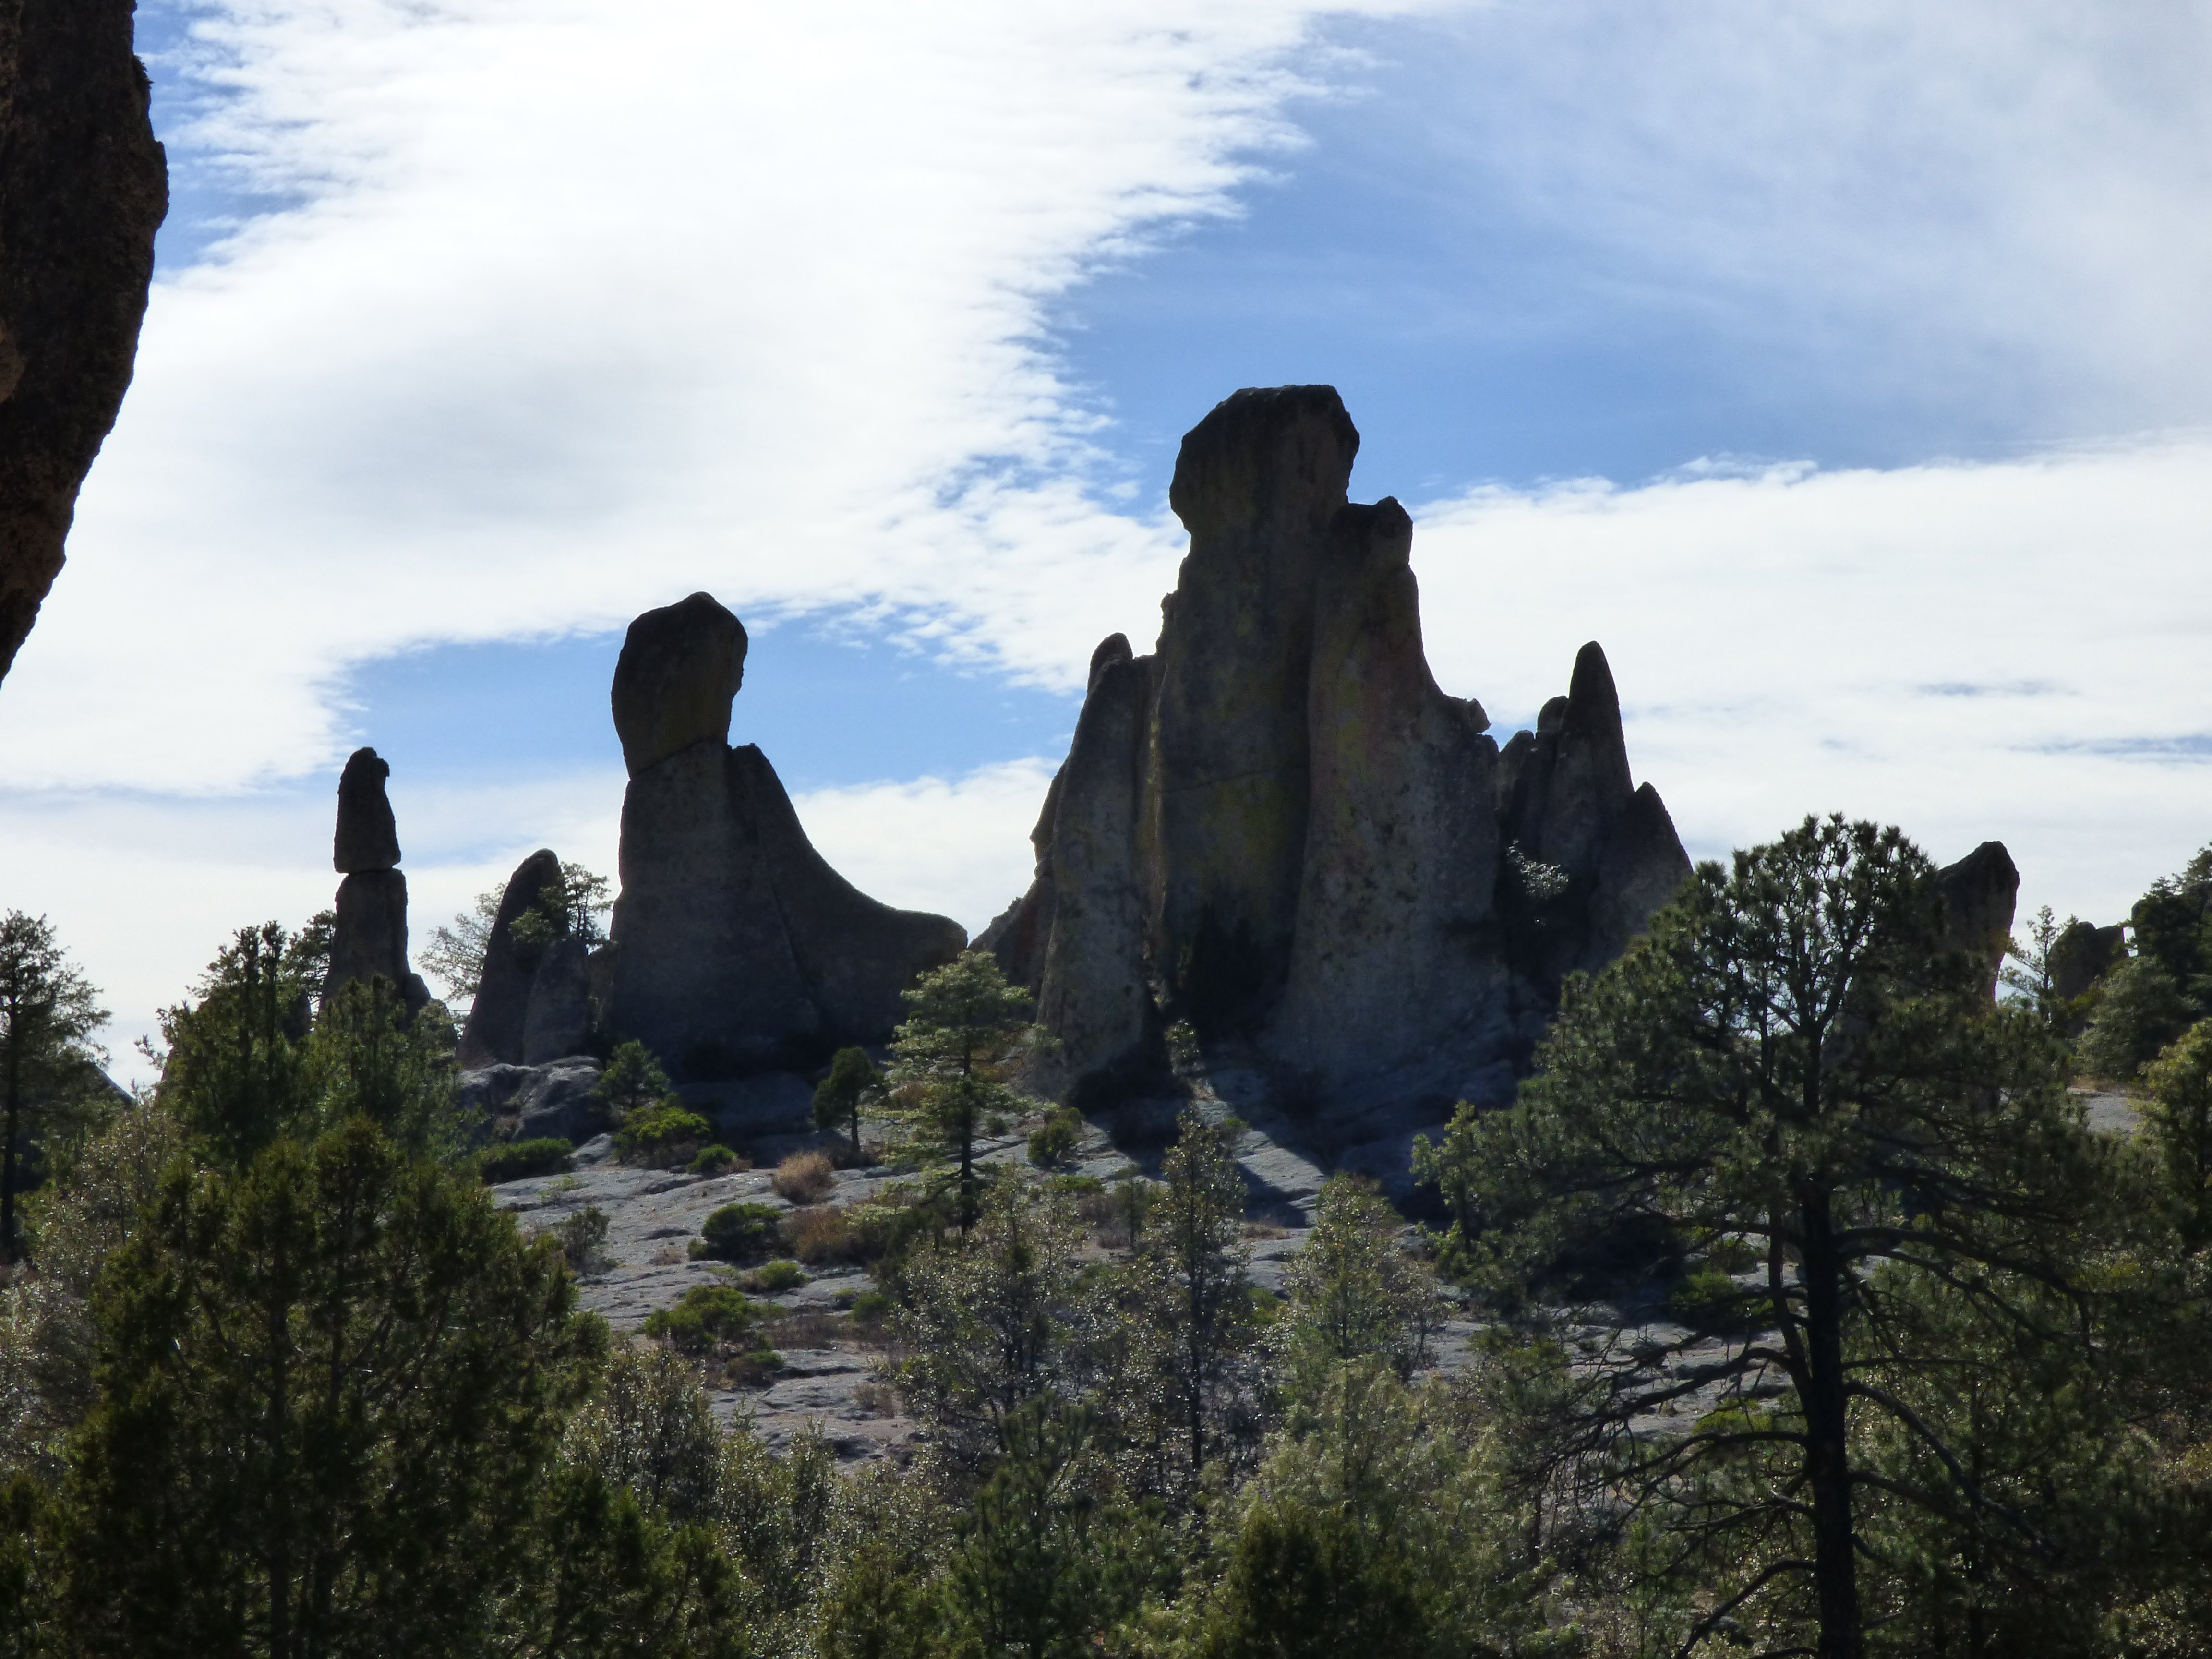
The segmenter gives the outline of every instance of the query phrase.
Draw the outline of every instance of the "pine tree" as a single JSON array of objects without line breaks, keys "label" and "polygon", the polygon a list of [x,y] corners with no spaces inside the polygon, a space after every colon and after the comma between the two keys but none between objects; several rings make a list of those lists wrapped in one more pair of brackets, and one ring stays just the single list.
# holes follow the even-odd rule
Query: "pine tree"
[{"label": "pine tree", "polygon": [[[2051,1293],[2082,1294],[2086,1232],[2104,1204],[2100,1152],[2065,1091],[2063,1049],[2040,1019],[1987,1002],[1985,965],[1948,951],[1933,866],[1897,831],[1831,817],[1735,857],[1732,872],[1711,863],[1620,960],[1593,981],[1572,981],[1516,1107],[1493,1114],[1462,1108],[1441,1149],[1421,1147],[1419,1167],[1443,1188],[1456,1215],[1450,1243],[1465,1270],[1532,1326],[1544,1324],[1544,1301],[1573,1297],[1561,1265],[1609,1236],[1675,1242],[1717,1265],[1699,1332],[1604,1346],[1586,1356],[1577,1402],[1589,1443],[1611,1448],[1613,1477],[1673,1542],[1678,1564],[1701,1563],[1719,1579],[1703,1628],[1756,1616],[1814,1626],[1821,1659],[1857,1659],[1863,1650],[1859,1581],[1868,1468],[1854,1456],[1854,1436],[1873,1419],[1899,1424],[1928,1449],[1940,1487],[1927,1501],[1976,1509],[1989,1503],[1948,1436],[1869,1364],[1870,1343],[1892,1372],[1940,1367],[1945,1356],[1886,1346],[1884,1273],[1905,1267],[1966,1285],[1982,1306],[2033,1324]],[[1723,1407],[1680,1436],[1638,1434],[1637,1423],[1717,1388]]]},{"label": "pine tree", "polygon": [[1023,1099],[1010,1083],[1036,1039],[1026,994],[1007,983],[994,957],[972,950],[942,968],[924,974],[902,994],[909,1012],[894,1035],[889,1082],[892,1115],[906,1126],[910,1150],[923,1158],[951,1164],[957,1218],[963,1231],[973,1224],[978,1211],[980,1182],[975,1166],[975,1147],[991,1121],[1018,1113]]},{"label": "pine tree", "polygon": [[13,1264],[22,1255],[17,1206],[26,1136],[33,1119],[44,1118],[65,1107],[82,1090],[83,1073],[104,1058],[90,1037],[107,1019],[94,988],[68,961],[46,920],[11,910],[0,918],[0,1264]]}]

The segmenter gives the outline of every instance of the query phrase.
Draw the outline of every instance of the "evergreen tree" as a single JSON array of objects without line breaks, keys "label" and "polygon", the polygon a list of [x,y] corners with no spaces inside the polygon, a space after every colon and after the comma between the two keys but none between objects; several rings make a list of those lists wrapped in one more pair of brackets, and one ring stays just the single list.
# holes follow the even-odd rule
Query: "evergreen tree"
[{"label": "evergreen tree", "polygon": [[902,1266],[895,1329],[907,1356],[898,1373],[911,1409],[937,1430],[950,1455],[967,1468],[1007,1452],[1010,1420],[1030,1401],[1046,1394],[1072,1395],[1078,1389],[1094,1315],[1078,1256],[1082,1235],[1066,1198],[1036,1189],[1010,1173],[989,1186],[969,1233],[913,1251]]},{"label": "evergreen tree", "polygon": [[276,1139],[237,1174],[173,1172],[150,1219],[112,1261],[98,1294],[97,1401],[77,1439],[69,1498],[76,1514],[70,1610],[89,1651],[116,1654],[457,1655],[482,1652],[527,1551],[531,1518],[566,1415],[589,1376],[602,1328],[573,1315],[571,1282],[550,1238],[525,1244],[478,1186],[409,1153],[358,1117],[313,1142]]},{"label": "evergreen tree", "polygon": [[82,1093],[84,1073],[105,1058],[90,1037],[108,1018],[94,988],[68,961],[46,920],[11,909],[0,917],[0,1266],[21,1259],[18,1202],[27,1135],[34,1120],[47,1119]]},{"label": "evergreen tree", "polygon": [[1327,1380],[1334,1366],[1346,1361],[1380,1358],[1401,1378],[1408,1379],[1425,1355],[1427,1337],[1434,1322],[1435,1291],[1429,1273],[1407,1254],[1396,1237],[1403,1224],[1380,1194],[1355,1178],[1339,1175],[1323,1183],[1310,1236],[1285,1274],[1286,1306],[1272,1334],[1276,1352],[1293,1389],[1311,1390]]},{"label": "evergreen tree", "polygon": [[1247,1188],[1234,1152],[1243,1127],[1233,1119],[1212,1123],[1191,1109],[1182,1118],[1178,1139],[1164,1160],[1164,1183],[1152,1208],[1144,1243],[1127,1271],[1122,1340],[1130,1350],[1121,1363],[1130,1389],[1121,1408],[1133,1418],[1126,1431],[1152,1467],[1147,1485],[1181,1504],[1194,1503],[1210,1462],[1231,1459],[1248,1449],[1258,1429],[1254,1398],[1258,1328],[1249,1276],[1249,1250],[1240,1240]]},{"label": "evergreen tree", "polygon": [[848,1046],[835,1052],[828,1076],[817,1086],[812,1101],[813,1121],[822,1130],[848,1133],[851,1154],[856,1161],[861,1154],[860,1122],[862,1104],[880,1089],[882,1079],[865,1049]]},{"label": "evergreen tree", "polygon": [[[1572,981],[1518,1106],[1496,1114],[1462,1109],[1441,1149],[1421,1146],[1419,1167],[1443,1188],[1456,1214],[1450,1242],[1468,1271],[1529,1323],[1542,1322],[1541,1299],[1571,1291],[1557,1270],[1590,1242],[1631,1232],[1757,1264],[1710,1303],[1711,1328],[1735,1332],[1711,1354],[1705,1333],[1609,1343],[1590,1354],[1575,1401],[1589,1443],[1610,1449],[1613,1480],[1662,1531],[1676,1568],[1710,1574],[1710,1605],[1693,1638],[1753,1615],[1812,1626],[1821,1659],[1856,1659],[1864,1650],[1859,1556],[1869,1545],[1861,1495],[1876,1474],[1852,1450],[1858,1424],[1886,1419],[1926,1446],[1942,1485],[1925,1500],[1983,1510],[1992,1502],[1947,1435],[1861,1358],[1862,1344],[1885,1342],[1882,1270],[1898,1265],[1963,1285],[1992,1315],[2038,1324],[2046,1295],[2085,1295],[2085,1225],[2100,1213],[2101,1157],[2063,1089],[2063,1054],[2041,1021],[1986,1002],[1983,965],[1948,951],[1933,866],[1896,831],[1830,817],[1736,857],[1732,872],[1711,863],[1621,959],[1593,981]],[[1685,1435],[1649,1437],[1638,1422],[1717,1388],[1723,1403]],[[1941,1367],[1946,1356],[1886,1347],[1891,1367]]]},{"label": "evergreen tree", "polygon": [[1017,1114],[1023,1099],[1009,1083],[1036,1041],[1036,1030],[1027,1019],[1030,998],[1006,982],[996,960],[987,952],[969,951],[943,968],[924,973],[902,995],[909,1012],[894,1035],[889,1082],[892,1113],[906,1127],[914,1153],[951,1165],[957,1216],[963,1231],[973,1224],[978,1211],[980,1183],[975,1167],[975,1146],[992,1120]]},{"label": "evergreen tree", "polygon": [[307,1045],[321,986],[311,941],[270,922],[240,931],[204,975],[193,1000],[161,1011],[160,1018],[167,1048],[158,1093],[210,1158],[231,1168],[241,1168],[281,1135],[312,1129],[318,1090],[307,1064]]}]

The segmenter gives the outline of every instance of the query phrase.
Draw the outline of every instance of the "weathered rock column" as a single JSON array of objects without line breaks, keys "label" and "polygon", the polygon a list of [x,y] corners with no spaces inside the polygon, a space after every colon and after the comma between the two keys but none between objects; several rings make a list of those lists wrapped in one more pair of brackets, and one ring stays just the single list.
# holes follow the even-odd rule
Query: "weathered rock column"
[{"label": "weathered rock column", "polygon": [[410,1013],[430,1001],[427,986],[408,966],[407,881],[397,867],[401,857],[394,817],[385,790],[391,767],[371,748],[364,747],[351,754],[341,776],[332,862],[344,878],[337,891],[331,963],[322,995],[325,1007],[346,983],[382,977],[403,997]]},{"label": "weathered rock column", "polygon": [[630,627],[615,676],[611,708],[630,777],[623,809],[620,875],[607,957],[608,1021],[614,1036],[643,1041],[680,1079],[704,1080],[811,1062],[842,1043],[884,1041],[901,1013],[899,992],[921,970],[949,960],[965,945],[965,932],[946,918],[895,910],[857,892],[813,850],[774,770],[757,747],[727,745],[732,701],[741,684],[747,641],[741,623],[708,595],[702,593],[640,617]]}]

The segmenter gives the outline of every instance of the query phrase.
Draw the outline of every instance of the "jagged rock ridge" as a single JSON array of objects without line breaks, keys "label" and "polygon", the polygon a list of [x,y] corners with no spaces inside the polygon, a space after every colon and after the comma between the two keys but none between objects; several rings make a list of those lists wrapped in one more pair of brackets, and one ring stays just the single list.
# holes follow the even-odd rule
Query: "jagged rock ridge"
[{"label": "jagged rock ridge", "polygon": [[1331,387],[1238,392],[1184,439],[1170,501],[1192,536],[1153,654],[1139,657],[1118,635],[1098,647],[1075,736],[1033,836],[1038,860],[1032,889],[983,936],[1014,977],[1033,988],[1075,1095],[1158,1073],[1166,1022],[1187,1019],[1202,1041],[1245,1044],[1277,1079],[1352,1117],[1366,1107],[1503,1091],[1555,1003],[1561,975],[1609,960],[1689,874],[1689,864],[1656,792],[1632,780],[1613,681],[1595,643],[1578,655],[1569,691],[1501,753],[1480,704],[1443,694],[1425,660],[1408,516],[1394,499],[1362,506],[1346,500],[1358,434]]},{"label": "jagged rock ridge", "polygon": [[640,617],[630,627],[617,670],[611,703],[629,775],[622,817],[620,878],[606,957],[607,1024],[615,1034],[643,1041],[679,1079],[700,1081],[814,1063],[843,1043],[884,1042],[902,1012],[898,994],[920,972],[950,960],[966,945],[965,930],[945,917],[895,909],[858,892],[814,850],[774,769],[757,746],[727,744],[732,700],[741,684],[747,639],[738,619],[704,592]]}]

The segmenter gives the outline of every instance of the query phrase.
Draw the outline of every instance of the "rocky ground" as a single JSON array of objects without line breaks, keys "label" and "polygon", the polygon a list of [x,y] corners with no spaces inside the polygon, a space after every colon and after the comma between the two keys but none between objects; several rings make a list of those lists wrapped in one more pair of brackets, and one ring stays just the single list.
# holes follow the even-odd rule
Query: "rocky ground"
[{"label": "rocky ground", "polygon": [[[602,1134],[578,1149],[572,1173],[507,1182],[493,1188],[495,1203],[519,1214],[527,1231],[548,1231],[591,1206],[608,1218],[604,1265],[580,1280],[580,1303],[622,1333],[635,1332],[653,1311],[674,1306],[692,1286],[737,1281],[743,1274],[727,1263],[691,1259],[689,1249],[708,1216],[726,1205],[750,1202],[788,1212],[796,1206],[772,1189],[775,1161],[820,1139],[789,1127],[749,1144],[761,1167],[709,1178],[614,1163],[611,1139]],[[777,1293],[750,1293],[781,1312],[765,1334],[781,1358],[781,1368],[747,1386],[717,1389],[714,1403],[725,1421],[748,1420],[771,1449],[816,1427],[847,1462],[904,1455],[923,1431],[901,1411],[885,1370],[892,1356],[879,1323],[855,1319],[849,1310],[875,1283],[857,1266],[809,1267],[806,1283]],[[1312,1158],[1261,1127],[1247,1133],[1240,1157],[1252,1198],[1246,1224],[1254,1281],[1279,1291],[1289,1261],[1304,1245],[1323,1172]],[[1690,1330],[1667,1319],[1662,1291],[1655,1285],[1638,1297],[1581,1310],[1581,1323],[1562,1333],[1571,1340],[1630,1348],[1686,1343],[1669,1363],[1679,1372],[1721,1358],[1723,1339],[1690,1341]],[[1061,1172],[1110,1180],[1132,1170],[1154,1174],[1164,1134],[1146,1135],[1127,1150],[1091,1125]],[[881,1164],[838,1171],[822,1203],[841,1209],[867,1201],[902,1176]],[[1434,1340],[1432,1362],[1448,1375],[1465,1367],[1477,1326],[1464,1318],[1447,1317]],[[2136,1113],[2126,1096],[2081,1091],[2093,1125],[2111,1133],[2131,1133]],[[1717,1382],[1638,1426],[1654,1431],[1692,1422],[1720,1401]],[[1166,1130],[1186,1100],[1127,1108],[1118,1126]],[[983,1143],[983,1161],[1028,1169],[1022,1136],[1010,1133]],[[1200,1087],[1196,1104],[1206,1113],[1225,1113],[1240,1080],[1224,1076],[1225,1090]]]}]

